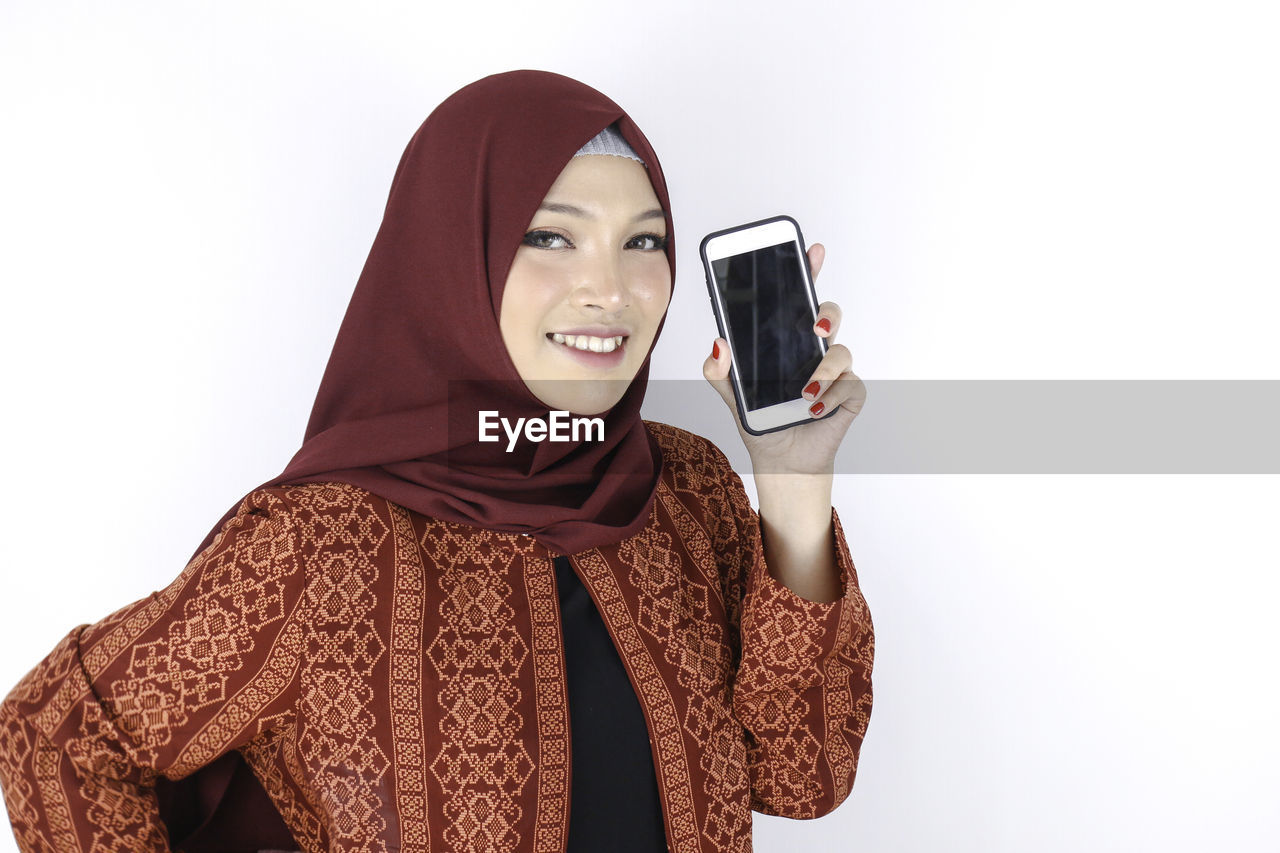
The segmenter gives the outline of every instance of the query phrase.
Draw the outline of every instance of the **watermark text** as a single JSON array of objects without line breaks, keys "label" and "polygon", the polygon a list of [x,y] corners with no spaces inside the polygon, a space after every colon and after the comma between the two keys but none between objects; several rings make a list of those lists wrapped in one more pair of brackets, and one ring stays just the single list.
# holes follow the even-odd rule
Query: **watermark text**
[{"label": "watermark text", "polygon": [[480,442],[499,442],[503,438],[498,429],[508,437],[506,452],[512,452],[522,434],[526,440],[537,443],[544,441],[563,442],[604,441],[604,419],[599,417],[573,416],[568,411],[552,410],[546,420],[535,418],[517,418],[513,423],[508,419],[500,416],[496,410],[483,410],[478,413]]}]

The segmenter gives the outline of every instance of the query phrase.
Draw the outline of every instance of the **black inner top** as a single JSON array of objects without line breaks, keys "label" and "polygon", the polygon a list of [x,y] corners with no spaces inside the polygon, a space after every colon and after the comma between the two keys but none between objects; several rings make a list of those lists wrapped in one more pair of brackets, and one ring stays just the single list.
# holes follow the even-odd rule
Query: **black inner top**
[{"label": "black inner top", "polygon": [[568,853],[584,853],[604,850],[643,853],[668,850],[646,722],[632,686],[603,620],[566,556],[554,558],[562,621],[571,730],[572,780]]}]

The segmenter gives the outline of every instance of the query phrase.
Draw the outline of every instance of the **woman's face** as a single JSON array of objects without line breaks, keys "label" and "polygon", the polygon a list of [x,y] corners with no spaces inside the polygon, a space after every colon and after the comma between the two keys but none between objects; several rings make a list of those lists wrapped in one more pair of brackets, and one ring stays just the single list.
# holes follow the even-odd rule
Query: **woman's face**
[{"label": "woman's face", "polygon": [[530,223],[507,278],[500,311],[500,329],[506,348],[525,386],[550,409],[590,415],[606,411],[620,400],[646,357],[671,296],[671,274],[664,247],[667,236],[663,212],[643,166],[630,158],[608,155],[586,155],[572,158],[559,176]]}]

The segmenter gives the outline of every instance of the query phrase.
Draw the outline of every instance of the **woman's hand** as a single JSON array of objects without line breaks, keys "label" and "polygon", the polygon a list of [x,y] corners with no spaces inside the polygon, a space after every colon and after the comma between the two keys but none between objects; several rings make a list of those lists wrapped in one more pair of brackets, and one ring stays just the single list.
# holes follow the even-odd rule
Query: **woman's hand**
[{"label": "woman's hand", "polygon": [[[727,341],[721,337],[714,340],[713,354],[704,361],[703,373],[728,406],[750,455],[755,473],[833,474],[835,454],[849,427],[863,406],[866,396],[865,384],[851,371],[851,354],[848,348],[834,342],[839,331],[842,313],[835,302],[822,302],[813,331],[828,340],[829,350],[806,383],[804,398],[810,402],[810,423],[758,436],[746,432],[740,422],[729,377],[731,357]],[[807,249],[812,278],[816,281],[825,257],[825,248],[818,242]],[[835,415],[822,418],[834,409]]]}]

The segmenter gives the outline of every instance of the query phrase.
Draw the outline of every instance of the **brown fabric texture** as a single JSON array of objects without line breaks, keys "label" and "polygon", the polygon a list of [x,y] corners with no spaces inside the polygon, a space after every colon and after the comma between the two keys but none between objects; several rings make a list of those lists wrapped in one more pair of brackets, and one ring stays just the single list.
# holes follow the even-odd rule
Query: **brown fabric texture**
[{"label": "brown fabric texture", "polygon": [[[76,628],[0,705],[0,779],[16,836],[23,851],[168,851],[153,791],[158,778],[181,778],[235,750],[244,756],[304,851],[562,851],[566,839],[571,741],[552,550],[533,538],[431,518],[344,482],[257,489],[170,586],[92,625]],[[571,564],[591,594],[625,664],[648,723],[670,848],[679,853],[750,850],[750,810],[805,819],[827,813],[849,795],[871,709],[872,625],[838,518],[833,516],[844,597],[833,603],[806,602],[773,580],[764,562],[757,516],[724,456],[705,439],[662,424],[646,423],[665,460],[645,527],[619,542],[570,554]]]},{"label": "brown fabric texture", "polygon": [[[666,220],[666,256],[675,282],[675,252],[669,199],[659,160],[641,131],[617,103],[583,83],[546,71],[517,71],[489,76],[459,90],[436,108],[409,141],[395,174],[382,221],[341,326],[311,412],[304,443],[283,472],[262,486],[321,481],[348,482],[425,515],[494,530],[529,534],[565,554],[620,540],[644,527],[662,462],[639,417],[649,370],[648,357],[620,401],[604,415],[604,440],[587,442],[524,442],[513,452],[478,440],[478,412],[498,409],[505,418],[546,418],[548,407],[530,393],[510,360],[500,332],[499,317],[508,271],[536,209],[576,150],[613,123],[642,159]],[[196,551],[206,547],[228,512]]]}]

